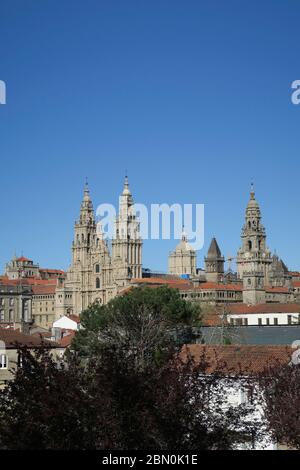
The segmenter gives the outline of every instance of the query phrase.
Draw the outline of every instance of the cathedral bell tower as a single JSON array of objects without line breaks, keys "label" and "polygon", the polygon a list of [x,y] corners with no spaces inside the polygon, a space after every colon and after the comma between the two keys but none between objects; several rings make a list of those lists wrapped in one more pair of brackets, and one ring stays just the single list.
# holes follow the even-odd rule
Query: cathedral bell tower
[{"label": "cathedral bell tower", "polygon": [[81,203],[79,219],[75,222],[74,231],[74,239],[72,247],[72,254],[73,252],[72,263],[73,265],[79,263],[84,267],[89,261],[90,250],[92,245],[93,237],[96,230],[96,227],[92,202],[90,196],[89,190],[87,182],[85,183],[83,199]]},{"label": "cathedral bell tower", "polygon": [[129,187],[128,178],[126,175],[125,179],[123,191],[119,198],[119,213],[115,222],[115,231],[114,238],[112,241],[112,258],[113,278],[118,287],[122,287],[129,283],[131,278],[142,278],[142,242],[139,229],[139,223],[134,210],[134,202]]},{"label": "cathedral bell tower", "polygon": [[68,275],[68,282],[73,292],[72,296],[74,307],[74,313],[78,314],[92,303],[92,293],[90,288],[91,280],[91,253],[96,231],[96,226],[92,202],[90,196],[88,185],[86,181],[85,185],[83,197],[80,208],[79,219],[75,222],[74,229],[74,239],[72,245],[72,263]]},{"label": "cathedral bell tower", "polygon": [[237,270],[239,278],[243,279],[245,273],[262,273],[263,277],[263,285],[269,285],[269,271],[272,260],[270,252],[266,245],[266,234],[264,226],[261,223],[261,213],[259,205],[255,198],[255,195],[253,185],[251,185],[250,199],[247,206],[245,216],[245,223],[242,229],[241,235],[242,245],[237,254]]}]

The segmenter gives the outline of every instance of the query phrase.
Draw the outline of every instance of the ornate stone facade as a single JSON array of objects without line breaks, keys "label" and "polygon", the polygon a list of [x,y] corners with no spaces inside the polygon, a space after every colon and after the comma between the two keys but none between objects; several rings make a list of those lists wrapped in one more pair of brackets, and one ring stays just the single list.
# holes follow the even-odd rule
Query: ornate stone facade
[{"label": "ornate stone facade", "polygon": [[242,245],[237,254],[237,272],[239,279],[243,281],[243,302],[249,305],[263,303],[269,300],[271,295],[277,292],[278,301],[288,301],[293,295],[292,278],[288,274],[288,270],[284,263],[279,259],[277,255],[272,255],[266,244],[266,232],[264,227],[261,223],[261,213],[259,205],[255,198],[254,190],[252,185],[250,196],[245,215],[245,223],[242,229],[241,240],[242,238]]},{"label": "ornate stone facade", "polygon": [[96,224],[93,206],[87,184],[85,188],[78,221],[75,222],[74,231],[74,238],[72,246],[72,262],[67,274],[66,280],[61,282],[56,289],[56,311],[57,317],[70,313],[79,314],[90,305],[95,302],[105,304],[118,293],[120,289],[126,287],[132,278],[142,276],[142,242],[139,231],[139,222],[134,212],[134,202],[130,191],[127,177],[126,176],[123,191],[119,199],[119,213],[115,222],[115,235],[112,241],[112,249],[111,253],[107,242],[104,238],[100,227]]}]

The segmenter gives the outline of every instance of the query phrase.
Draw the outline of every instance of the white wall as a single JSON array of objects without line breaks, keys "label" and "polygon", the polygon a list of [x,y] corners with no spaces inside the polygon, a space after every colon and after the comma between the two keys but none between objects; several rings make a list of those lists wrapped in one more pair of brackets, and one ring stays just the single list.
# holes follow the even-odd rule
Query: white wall
[{"label": "white wall", "polygon": [[267,325],[267,319],[269,319],[269,324],[274,326],[274,318],[278,318],[278,325],[288,325],[288,315],[292,315],[292,324],[299,324],[298,319],[298,313],[252,313],[248,314],[229,314],[228,319],[229,323],[231,318],[234,319],[234,322],[239,319],[247,319],[250,326],[257,325],[259,324],[258,320],[262,318],[262,325]]},{"label": "white wall", "polygon": [[67,329],[76,331],[77,329],[78,331],[78,324],[74,321],[70,319],[70,318],[66,316],[63,316],[57,320],[53,323],[53,328]]}]

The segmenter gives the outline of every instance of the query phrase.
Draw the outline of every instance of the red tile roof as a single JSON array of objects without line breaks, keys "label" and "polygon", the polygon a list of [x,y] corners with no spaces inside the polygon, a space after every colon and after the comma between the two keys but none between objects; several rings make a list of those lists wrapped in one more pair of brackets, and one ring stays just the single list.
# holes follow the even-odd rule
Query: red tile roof
[{"label": "red tile roof", "polygon": [[26,277],[18,279],[10,279],[6,276],[0,276],[0,283],[6,285],[23,285],[21,286],[28,285],[52,285],[56,286],[57,284],[57,280],[55,279],[44,280],[39,278],[33,277],[28,278]]},{"label": "red tile roof", "polygon": [[294,287],[300,287],[300,281],[294,281],[292,282],[293,286]]},{"label": "red tile roof", "polygon": [[235,373],[248,374],[262,372],[265,367],[289,363],[293,351],[289,346],[273,345],[207,345],[194,344],[184,346],[180,354],[181,360],[186,361],[189,355],[193,358],[196,364],[201,362],[202,357],[207,364],[206,372],[211,373],[215,371],[219,371],[225,373]]},{"label": "red tile roof", "polygon": [[290,271],[292,272],[287,273],[293,277],[300,277],[300,272],[294,271]]},{"label": "red tile roof", "polygon": [[40,336],[44,338],[51,338],[52,334],[50,332],[46,332],[39,331],[32,333],[31,336],[40,337]]},{"label": "red tile roof", "polygon": [[202,326],[221,326],[223,322],[223,324],[227,323],[226,319],[222,321],[222,319],[219,313],[211,313],[207,314],[204,314],[202,318],[201,317],[201,322]]},{"label": "red tile roof", "polygon": [[230,284],[232,283],[227,284],[208,282],[204,282],[199,285],[199,286],[194,289],[197,290],[223,290],[238,291],[242,292],[243,288],[242,284]]},{"label": "red tile roof", "polygon": [[40,268],[39,271],[42,272],[50,273],[65,274],[65,271],[57,269],[56,269]]},{"label": "red tile roof", "polygon": [[62,340],[58,341],[59,346],[65,348],[69,347],[75,335],[75,331],[69,331],[68,334],[64,335],[61,339]]},{"label": "red tile roof", "polygon": [[150,277],[148,278],[134,278],[130,281],[133,283],[146,284],[178,284],[176,283],[183,284],[192,284],[188,281],[183,279],[177,278],[179,279],[171,279],[154,277]]},{"label": "red tile roof", "polygon": [[192,283],[186,280],[180,279],[175,279],[153,278],[136,278],[138,279],[133,279],[132,278],[131,283],[138,286],[145,285],[149,287],[156,287],[165,285],[169,287],[174,288],[181,290],[183,290],[192,289],[193,287]]},{"label": "red tile roof", "polygon": [[250,305],[239,303],[233,304],[227,304],[226,309],[227,314],[249,314],[270,313],[300,313],[300,304],[294,303],[266,303],[262,304]]},{"label": "red tile roof", "polygon": [[[16,349],[16,343],[23,346],[27,346],[29,348],[33,348],[40,347],[43,343],[41,338],[34,335],[27,335],[20,332],[16,330],[6,329],[0,329],[0,341],[4,341],[6,349]],[[49,345],[54,348],[59,346],[55,343],[51,343],[47,341],[46,345]]]},{"label": "red tile roof", "polygon": [[[55,279],[43,279],[32,277],[34,278],[21,278],[21,284],[22,283],[26,285],[26,284],[35,285],[57,285],[57,280]],[[16,284],[20,282],[20,280],[16,280]]]},{"label": "red tile roof", "polygon": [[266,287],[265,290],[267,293],[289,293],[289,289],[286,287],[281,287],[275,286],[277,287]]},{"label": "red tile roof", "polygon": [[16,261],[32,261],[32,260],[22,256],[22,257],[17,258]]},{"label": "red tile roof", "polygon": [[194,287],[192,282],[182,279],[175,279],[153,278],[140,278],[138,279],[132,279],[132,284],[145,285],[167,285],[170,287],[177,288],[180,290],[195,290],[193,291],[202,290],[223,290],[238,291],[242,292],[243,288],[241,283],[233,284],[224,284],[220,283],[208,282],[200,283],[198,287]]},{"label": "red tile roof", "polygon": [[34,295],[38,295],[55,294],[56,288],[56,284],[46,284],[44,285],[33,285],[32,287],[32,291]]},{"label": "red tile roof", "polygon": [[68,317],[69,319],[77,323],[78,325],[80,322],[80,317],[76,315],[72,314],[71,313]]}]

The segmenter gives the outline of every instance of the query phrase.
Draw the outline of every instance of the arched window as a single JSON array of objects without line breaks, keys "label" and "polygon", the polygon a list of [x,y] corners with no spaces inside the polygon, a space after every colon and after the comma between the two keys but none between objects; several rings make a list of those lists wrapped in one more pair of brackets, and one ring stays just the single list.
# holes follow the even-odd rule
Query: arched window
[{"label": "arched window", "polygon": [[252,249],[252,243],[250,239],[248,242],[248,248],[250,252]]},{"label": "arched window", "polygon": [[100,287],[100,280],[97,276],[96,281],[96,289],[99,289]]},{"label": "arched window", "polygon": [[95,272],[98,273],[100,272],[100,268],[99,264],[96,264],[95,267]]},{"label": "arched window", "polygon": [[82,237],[82,242],[84,242],[84,234],[82,234],[82,236],[81,239]]},{"label": "arched window", "polygon": [[249,220],[248,224],[249,230],[251,227],[251,222]]}]

